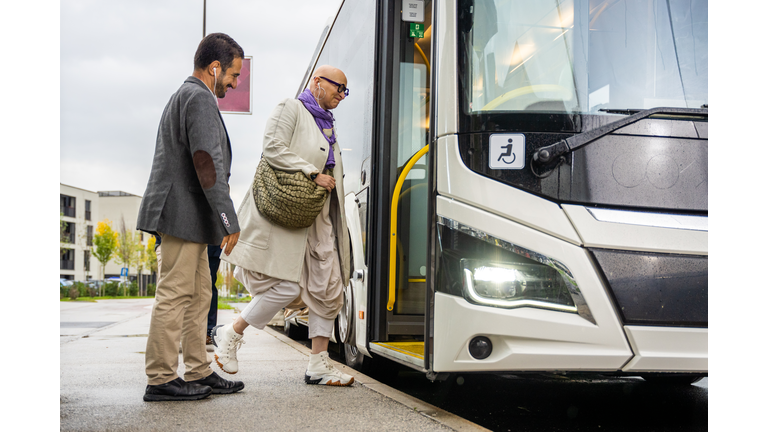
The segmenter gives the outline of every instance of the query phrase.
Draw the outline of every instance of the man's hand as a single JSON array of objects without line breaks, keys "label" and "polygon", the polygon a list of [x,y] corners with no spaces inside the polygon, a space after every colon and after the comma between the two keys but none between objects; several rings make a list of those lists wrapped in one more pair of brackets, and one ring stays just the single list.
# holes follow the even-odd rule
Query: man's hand
[{"label": "man's hand", "polygon": [[325,188],[330,194],[335,187],[335,181],[334,177],[325,174],[319,173],[315,179],[314,182],[320,186]]},{"label": "man's hand", "polygon": [[225,236],[220,246],[224,251],[225,255],[229,255],[232,250],[237,243],[239,237],[240,231],[232,234]]}]

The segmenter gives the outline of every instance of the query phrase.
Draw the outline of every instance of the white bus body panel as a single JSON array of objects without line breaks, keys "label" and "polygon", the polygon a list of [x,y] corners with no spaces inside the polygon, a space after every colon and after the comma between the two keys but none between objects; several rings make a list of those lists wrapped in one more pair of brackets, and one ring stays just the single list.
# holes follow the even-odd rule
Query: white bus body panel
[{"label": "white bus body panel", "polygon": [[[368,356],[371,356],[366,347],[367,342],[366,327],[369,315],[367,309],[368,302],[367,297],[367,279],[368,273],[363,250],[362,235],[358,214],[358,206],[354,193],[348,193],[345,198],[345,212],[347,225],[352,246],[351,253],[354,265],[351,272],[362,271],[363,275],[363,279],[357,280],[350,277],[350,282],[352,285],[354,303],[353,307],[354,313],[351,318],[354,322],[355,339],[355,343],[359,351]],[[362,312],[363,319],[359,318]],[[343,307],[340,313],[344,312]]]},{"label": "white bus body panel", "polygon": [[701,328],[650,327],[644,326],[624,326],[632,348],[636,355],[622,370],[627,372],[708,372],[708,329]]},{"label": "white bus body panel", "polygon": [[[583,242],[584,246],[589,247],[666,253],[708,255],[708,230],[704,229],[681,229],[639,225],[643,222],[624,223],[599,221],[593,216],[586,207],[575,205],[562,205],[563,209],[572,222]],[[643,215],[638,212],[615,212],[620,213]],[[697,217],[705,221],[707,217]],[[648,223],[652,222],[650,218]]]},{"label": "white bus body panel", "polygon": [[[435,296],[435,317],[433,370],[437,372],[504,371],[618,371],[632,355],[622,332],[613,325],[596,326],[574,314],[530,308],[506,309],[473,305],[462,298],[438,292]],[[493,344],[493,351],[488,358],[481,360],[474,359],[468,352],[468,343],[474,336],[487,336]]]},{"label": "white bus body panel", "polygon": [[458,133],[458,112],[459,106],[457,89],[458,85],[456,50],[456,0],[447,0],[443,2],[435,2],[435,6],[437,18],[436,22],[437,36],[433,50],[438,56],[433,55],[433,65],[437,72],[437,79],[435,96],[437,101],[436,132],[436,137]]},{"label": "white bus body panel", "polygon": [[[558,205],[552,202],[480,175],[470,170],[463,162],[459,153],[457,135],[446,136],[437,140],[437,182],[438,194],[455,199],[539,230],[575,244],[581,244],[580,238],[566,215]],[[535,246],[531,250],[537,250]]]},{"label": "white bus body panel", "polygon": [[[567,266],[573,275],[597,325],[591,323],[577,314],[531,308],[505,309],[471,304],[462,298],[441,293],[435,294],[434,339],[434,359],[433,367],[436,372],[466,371],[537,370],[620,370],[633,356],[622,327],[607,294],[585,250],[577,246],[512,221],[448,198],[437,197],[437,214],[485,232],[493,236],[558,260]],[[488,359],[477,360],[468,355],[467,344],[471,338],[480,335],[490,337],[494,347],[493,354]],[[504,187],[508,195],[513,189]],[[503,201],[515,201],[508,196]],[[477,195],[483,195],[478,188]]]}]

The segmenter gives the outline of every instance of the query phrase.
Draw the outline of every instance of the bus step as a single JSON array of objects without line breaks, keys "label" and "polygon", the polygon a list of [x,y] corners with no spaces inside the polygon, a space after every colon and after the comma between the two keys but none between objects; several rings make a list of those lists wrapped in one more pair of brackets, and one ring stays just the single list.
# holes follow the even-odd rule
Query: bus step
[{"label": "bus step", "polygon": [[408,342],[371,342],[370,345],[371,350],[388,357],[393,357],[405,362],[412,364],[422,369],[424,365],[424,341],[410,341]]}]

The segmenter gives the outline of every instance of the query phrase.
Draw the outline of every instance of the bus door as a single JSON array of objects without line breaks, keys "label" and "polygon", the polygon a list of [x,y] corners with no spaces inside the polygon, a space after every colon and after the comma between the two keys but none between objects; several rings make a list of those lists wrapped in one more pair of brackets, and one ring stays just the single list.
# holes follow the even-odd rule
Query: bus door
[{"label": "bus door", "polygon": [[[370,348],[375,353],[419,369],[424,369],[425,312],[427,289],[426,281],[428,265],[428,180],[430,175],[428,165],[428,150],[430,99],[430,66],[432,23],[432,1],[410,2],[404,0],[395,2],[394,11],[403,11],[402,15],[395,13],[393,18],[392,61],[385,64],[390,65],[391,83],[390,99],[391,121],[388,145],[389,166],[384,168],[389,179],[389,208],[382,208],[382,229],[381,250],[389,252],[376,258],[387,278],[382,277],[377,310],[381,327]],[[415,3],[421,3],[424,11],[417,11],[416,22],[405,21],[411,17],[408,10]]]}]

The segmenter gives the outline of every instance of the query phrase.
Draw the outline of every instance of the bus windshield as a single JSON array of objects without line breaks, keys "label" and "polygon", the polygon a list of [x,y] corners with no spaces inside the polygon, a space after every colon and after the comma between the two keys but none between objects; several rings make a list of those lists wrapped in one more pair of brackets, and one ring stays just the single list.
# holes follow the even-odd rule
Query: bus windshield
[{"label": "bus windshield", "polygon": [[503,0],[460,0],[459,5],[460,81],[465,113],[524,111],[587,114],[608,114],[615,110],[638,110],[660,107],[700,108],[708,104],[708,0],[547,0],[525,1]]}]

